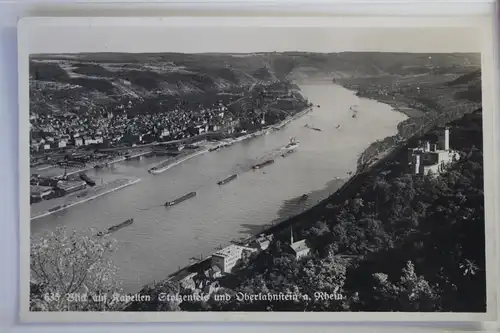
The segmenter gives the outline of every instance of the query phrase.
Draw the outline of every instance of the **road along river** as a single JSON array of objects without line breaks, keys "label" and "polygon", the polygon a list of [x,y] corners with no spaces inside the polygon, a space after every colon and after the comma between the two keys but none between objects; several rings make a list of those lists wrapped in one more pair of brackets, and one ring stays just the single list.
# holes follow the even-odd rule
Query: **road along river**
[{"label": "road along river", "polygon": [[[348,172],[355,171],[357,158],[371,143],[397,133],[397,124],[407,117],[394,111],[387,105],[371,100],[358,98],[353,92],[331,83],[309,83],[299,85],[303,93],[315,106],[312,111],[281,129],[256,138],[238,143],[220,150],[199,155],[160,174],[152,175],[146,171],[165,157],[145,157],[135,160],[118,163],[107,169],[89,171],[90,176],[99,177],[106,181],[125,177],[136,177],[142,179],[139,183],[31,222],[31,234],[37,235],[61,226],[82,231],[92,228],[102,230],[134,217],[134,223],[111,234],[118,241],[119,249],[112,258],[119,269],[119,277],[126,292],[136,292],[145,284],[165,278],[168,274],[188,264],[191,258],[210,255],[221,245],[228,245],[231,240],[257,233],[272,221],[299,213],[334,192],[338,186],[330,182],[336,178],[347,178]],[[296,152],[283,158],[276,154],[277,149],[287,144],[292,136],[301,142]],[[195,190],[197,196],[168,209],[163,203]],[[259,170],[252,170],[251,166],[268,158],[275,157],[275,162]],[[234,173],[239,174],[236,179],[222,186],[216,183]],[[294,200],[306,193],[312,193],[306,201]],[[358,109],[357,116],[353,118],[352,105]]]}]

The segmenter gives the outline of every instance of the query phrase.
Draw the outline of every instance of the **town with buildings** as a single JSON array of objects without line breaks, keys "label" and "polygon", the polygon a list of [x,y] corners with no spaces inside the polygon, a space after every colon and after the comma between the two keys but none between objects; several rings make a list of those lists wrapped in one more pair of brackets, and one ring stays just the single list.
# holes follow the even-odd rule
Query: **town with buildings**
[{"label": "town with buildings", "polygon": [[81,115],[69,112],[59,115],[44,114],[31,116],[32,132],[33,133],[31,147],[33,152],[48,151],[60,148],[92,146],[106,143],[107,148],[123,145],[143,144],[161,140],[165,141],[181,139],[209,132],[215,132],[222,128],[231,132],[237,123],[227,111],[227,107],[219,103],[208,108],[200,108],[197,113],[187,112],[177,109],[166,112],[131,116],[127,115],[127,109],[131,108],[134,102],[130,101],[126,106],[122,105],[114,111],[110,111],[98,118],[85,113]]},{"label": "town with buildings", "polygon": [[141,99],[124,101],[124,103],[92,112],[78,110],[48,113],[30,112],[31,135],[30,140],[31,153],[37,156],[38,153],[64,149],[84,147],[115,147],[139,145],[162,141],[180,140],[208,133],[218,133],[229,134],[257,129],[278,121],[298,111],[296,107],[304,103],[303,98],[298,91],[296,86],[284,81],[266,85],[252,86],[252,90],[242,97],[238,94],[221,96],[219,101],[212,103],[202,102],[187,104],[181,102],[176,105],[168,103],[163,104],[162,100],[155,100],[153,106]]},{"label": "town with buildings", "polygon": [[[171,157],[166,164],[178,155],[185,156],[198,149],[196,142],[207,140],[215,141],[226,138],[235,138],[267,128],[291,116],[309,106],[300,93],[298,87],[286,81],[278,81],[268,84],[253,84],[245,94],[223,95],[217,102],[203,101],[189,104],[181,102],[174,104],[156,100],[152,103],[145,103],[143,99],[131,100],[117,105],[85,112],[80,109],[50,113],[33,111],[30,114],[30,143],[32,175],[31,180],[31,203],[59,197],[96,185],[83,172],[91,168],[101,168],[117,162],[148,154],[165,155]],[[58,174],[53,174],[54,167],[65,170]],[[188,140],[190,145],[182,144]],[[144,109],[152,105],[152,109]]]}]

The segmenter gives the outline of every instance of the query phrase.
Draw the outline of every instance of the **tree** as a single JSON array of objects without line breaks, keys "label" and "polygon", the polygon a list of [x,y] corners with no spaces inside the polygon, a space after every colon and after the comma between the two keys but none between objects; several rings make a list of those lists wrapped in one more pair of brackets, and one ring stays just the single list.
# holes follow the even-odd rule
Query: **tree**
[{"label": "tree", "polygon": [[301,292],[308,295],[309,299],[304,301],[305,310],[314,311],[334,311],[345,310],[345,303],[343,286],[346,280],[346,265],[338,259],[331,253],[327,257],[320,259],[309,259],[305,261],[296,277],[298,286]]},{"label": "tree", "polygon": [[373,274],[375,282],[373,290],[376,303],[372,304],[378,307],[370,310],[385,311],[399,311],[414,312],[412,311],[425,312],[436,311],[440,310],[439,305],[439,297],[434,287],[431,286],[428,281],[421,276],[417,276],[413,263],[408,261],[402,271],[402,275],[397,283],[393,284],[385,273],[377,273]]},{"label": "tree", "polygon": [[31,267],[31,311],[100,311],[113,310],[122,306],[114,301],[112,295],[121,291],[119,284],[115,278],[116,268],[108,257],[116,248],[114,242],[105,238],[77,234],[75,231],[69,233],[63,228],[57,228],[55,232],[51,232],[41,237],[31,239],[30,263]]}]

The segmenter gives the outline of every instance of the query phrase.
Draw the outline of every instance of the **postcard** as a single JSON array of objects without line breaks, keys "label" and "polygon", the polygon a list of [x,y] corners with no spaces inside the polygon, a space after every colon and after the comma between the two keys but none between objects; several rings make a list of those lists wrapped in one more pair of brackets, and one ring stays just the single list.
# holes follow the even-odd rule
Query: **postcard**
[{"label": "postcard", "polygon": [[489,25],[482,20],[390,18],[171,18],[26,18],[19,23],[21,317],[28,322],[168,321],[482,321],[496,318],[495,195],[493,75]]}]

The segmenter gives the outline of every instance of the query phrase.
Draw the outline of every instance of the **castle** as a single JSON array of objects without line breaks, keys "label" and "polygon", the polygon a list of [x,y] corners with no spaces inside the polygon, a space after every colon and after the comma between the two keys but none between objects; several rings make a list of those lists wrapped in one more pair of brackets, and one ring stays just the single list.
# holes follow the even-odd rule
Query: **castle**
[{"label": "castle", "polygon": [[444,171],[447,165],[459,159],[460,155],[458,151],[452,150],[450,148],[449,133],[449,129],[445,128],[438,138],[437,143],[432,143],[428,141],[423,142],[418,148],[409,148],[408,164],[413,174],[426,175],[432,174],[436,175]]}]

